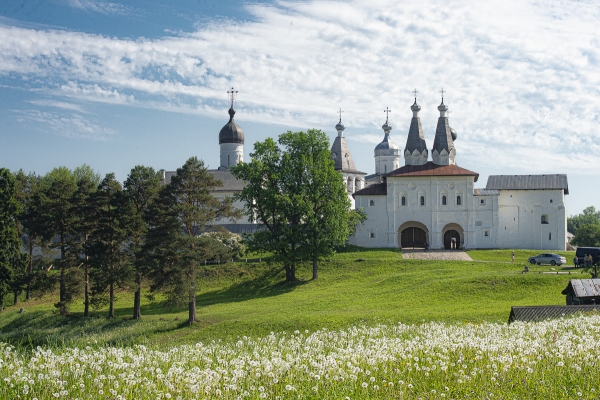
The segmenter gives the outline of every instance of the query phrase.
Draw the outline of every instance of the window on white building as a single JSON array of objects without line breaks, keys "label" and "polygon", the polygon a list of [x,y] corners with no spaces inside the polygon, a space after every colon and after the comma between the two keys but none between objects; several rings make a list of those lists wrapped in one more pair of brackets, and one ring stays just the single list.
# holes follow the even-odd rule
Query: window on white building
[{"label": "window on white building", "polygon": [[544,214],[544,215],[541,216],[541,224],[549,224],[548,220],[548,216]]}]

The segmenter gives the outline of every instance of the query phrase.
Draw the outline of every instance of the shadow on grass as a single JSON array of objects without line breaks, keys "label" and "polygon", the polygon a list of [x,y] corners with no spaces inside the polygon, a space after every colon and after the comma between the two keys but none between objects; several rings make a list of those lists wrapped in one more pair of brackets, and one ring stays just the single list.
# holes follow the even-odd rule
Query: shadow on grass
[{"label": "shadow on grass", "polygon": [[273,268],[250,280],[241,282],[219,290],[214,290],[201,294],[196,297],[198,306],[206,306],[210,305],[244,301],[252,299],[272,297],[287,293],[292,291],[296,288],[311,281],[297,280],[291,283],[283,281],[282,270]]}]

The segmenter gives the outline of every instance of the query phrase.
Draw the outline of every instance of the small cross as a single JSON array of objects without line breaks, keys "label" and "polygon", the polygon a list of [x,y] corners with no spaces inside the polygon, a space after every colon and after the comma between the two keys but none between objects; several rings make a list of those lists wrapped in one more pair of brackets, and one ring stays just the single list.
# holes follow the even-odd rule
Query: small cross
[{"label": "small cross", "polygon": [[227,91],[230,102],[231,101],[233,107],[233,103],[238,92],[237,90],[236,92],[232,86],[231,90]]},{"label": "small cross", "polygon": [[416,88],[411,92],[414,94],[415,100],[416,101],[418,90],[417,92]]},{"label": "small cross", "polygon": [[343,112],[340,107],[340,110],[338,112],[340,116],[340,124],[341,122],[341,115]]},{"label": "small cross", "polygon": [[387,106],[385,111],[384,109],[384,111],[386,114],[386,123],[387,121],[389,116],[389,112],[391,112]]},{"label": "small cross", "polygon": [[440,92],[442,95],[442,100],[443,102],[444,94],[446,91],[442,88]]}]

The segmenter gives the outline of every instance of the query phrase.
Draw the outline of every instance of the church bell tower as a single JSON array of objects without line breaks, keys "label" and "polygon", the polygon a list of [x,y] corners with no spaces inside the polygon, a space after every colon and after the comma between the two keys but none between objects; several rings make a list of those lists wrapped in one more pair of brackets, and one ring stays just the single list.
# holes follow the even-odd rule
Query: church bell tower
[{"label": "church bell tower", "polygon": [[219,134],[220,154],[220,163],[219,170],[229,169],[232,166],[234,166],[243,161],[244,131],[234,122],[234,116],[236,112],[234,108],[234,104],[235,98],[238,92],[233,87],[227,92],[231,102],[231,106],[228,112],[230,117],[229,121],[221,130]]}]

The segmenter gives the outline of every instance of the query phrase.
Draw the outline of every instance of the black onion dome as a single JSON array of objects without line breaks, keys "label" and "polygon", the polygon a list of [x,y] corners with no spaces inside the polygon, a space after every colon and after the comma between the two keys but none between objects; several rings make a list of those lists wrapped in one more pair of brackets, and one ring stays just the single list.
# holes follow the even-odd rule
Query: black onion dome
[{"label": "black onion dome", "polygon": [[226,143],[237,143],[244,144],[244,132],[234,121],[235,110],[231,107],[228,112],[229,112],[230,118],[229,122],[222,128],[219,134],[219,144]]}]

